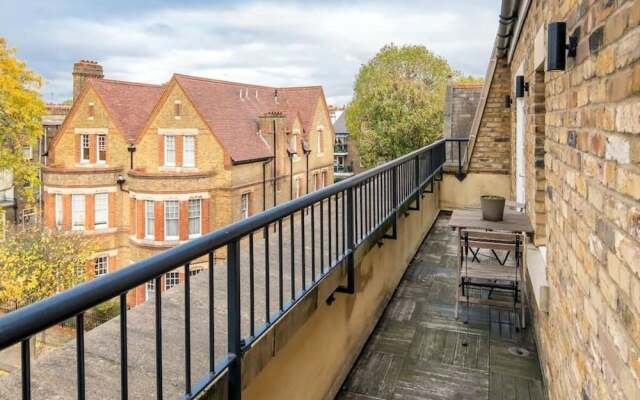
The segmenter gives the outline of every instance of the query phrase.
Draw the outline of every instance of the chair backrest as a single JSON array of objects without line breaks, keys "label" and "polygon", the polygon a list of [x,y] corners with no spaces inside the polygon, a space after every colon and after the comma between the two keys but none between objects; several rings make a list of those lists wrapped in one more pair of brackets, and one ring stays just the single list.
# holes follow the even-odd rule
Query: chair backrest
[{"label": "chair backrest", "polygon": [[514,251],[518,250],[521,254],[523,246],[523,239],[520,234],[505,232],[491,232],[478,230],[464,229],[461,232],[463,246],[468,246],[475,249],[484,249],[501,250]]}]

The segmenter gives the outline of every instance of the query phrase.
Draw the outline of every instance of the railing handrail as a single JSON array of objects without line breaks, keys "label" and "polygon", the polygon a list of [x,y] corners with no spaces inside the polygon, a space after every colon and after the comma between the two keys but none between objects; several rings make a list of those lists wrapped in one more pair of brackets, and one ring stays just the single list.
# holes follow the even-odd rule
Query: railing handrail
[{"label": "railing handrail", "polygon": [[192,260],[203,256],[212,251],[294,213],[364,182],[382,172],[398,166],[422,153],[443,143],[446,139],[441,139],[417,150],[314,192],[271,208],[202,236],[121,269],[84,283],[10,313],[0,318],[0,349],[13,345],[62,321],[77,315],[105,301],[125,293]]}]

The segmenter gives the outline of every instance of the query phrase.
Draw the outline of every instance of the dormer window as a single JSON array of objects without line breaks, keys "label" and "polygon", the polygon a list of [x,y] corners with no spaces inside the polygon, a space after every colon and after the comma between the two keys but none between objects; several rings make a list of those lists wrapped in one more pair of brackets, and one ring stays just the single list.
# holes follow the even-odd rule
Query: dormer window
[{"label": "dormer window", "polygon": [[83,163],[88,163],[90,160],[90,139],[88,134],[81,134],[80,139],[80,161]]},{"label": "dormer window", "polygon": [[166,135],[164,142],[165,147],[164,150],[164,156],[165,166],[175,166],[176,158],[176,137],[172,135]]},{"label": "dormer window", "polygon": [[88,118],[91,120],[93,120],[95,116],[95,104],[93,103],[89,103],[88,106]]},{"label": "dormer window", "polygon": [[181,101],[177,100],[174,103],[174,115],[175,119],[180,119],[182,115],[182,108]]},{"label": "dormer window", "polygon": [[106,163],[106,152],[107,150],[106,135],[97,135],[97,162],[102,164]]}]

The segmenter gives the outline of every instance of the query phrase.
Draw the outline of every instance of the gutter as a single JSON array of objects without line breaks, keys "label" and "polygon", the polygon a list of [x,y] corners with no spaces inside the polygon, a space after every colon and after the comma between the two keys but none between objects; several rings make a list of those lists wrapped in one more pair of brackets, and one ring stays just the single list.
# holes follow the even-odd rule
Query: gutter
[{"label": "gutter", "polygon": [[508,53],[510,46],[510,41],[514,34],[514,24],[518,18],[517,11],[520,1],[518,0],[502,0],[501,9],[499,17],[499,22],[498,31],[496,35],[496,43],[497,57],[499,58],[504,57]]}]

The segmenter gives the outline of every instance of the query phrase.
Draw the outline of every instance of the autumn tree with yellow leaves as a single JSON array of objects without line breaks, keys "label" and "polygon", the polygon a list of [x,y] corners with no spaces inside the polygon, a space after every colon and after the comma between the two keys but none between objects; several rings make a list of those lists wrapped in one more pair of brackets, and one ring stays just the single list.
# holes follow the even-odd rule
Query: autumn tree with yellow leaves
[{"label": "autumn tree with yellow leaves", "polygon": [[[73,286],[86,278],[87,264],[95,250],[95,246],[88,238],[76,233],[66,233],[37,226],[27,226],[15,230],[5,229],[5,237],[0,236],[0,303],[28,304]],[[6,40],[0,36],[0,171],[9,171],[12,177],[15,193],[28,203],[35,201],[34,190],[39,184],[37,160],[26,160],[23,155],[24,146],[36,147],[39,137],[43,134],[42,117],[45,112],[45,106],[39,94],[43,79],[27,67],[24,62],[16,58],[16,51],[8,46]]]},{"label": "autumn tree with yellow leaves", "polygon": [[95,242],[80,233],[55,230],[34,225],[22,228],[12,232],[7,232],[6,239],[0,243],[0,304],[16,304],[20,306],[29,304],[74,286],[92,276],[93,272],[91,265],[87,264],[96,250]]},{"label": "autumn tree with yellow leaves", "polygon": [[15,49],[9,48],[5,39],[0,36],[0,171],[9,170],[13,178],[14,187],[18,195],[29,203],[35,201],[34,188],[39,185],[38,170],[39,166],[35,160],[26,160],[23,155],[23,147],[29,145],[35,147],[39,137],[43,134],[42,117],[45,112],[45,106],[39,94],[39,90],[43,82],[41,77],[29,69],[23,61],[17,59],[15,55]]}]

